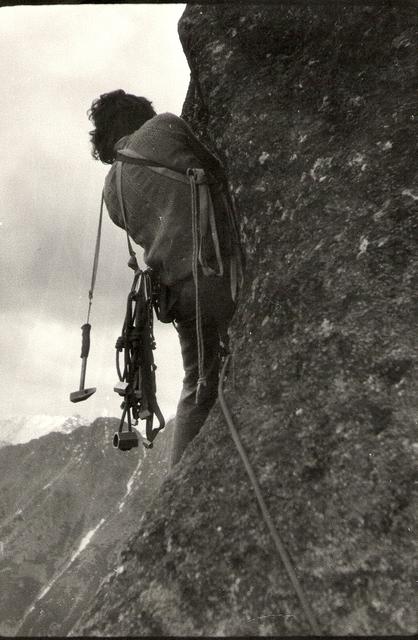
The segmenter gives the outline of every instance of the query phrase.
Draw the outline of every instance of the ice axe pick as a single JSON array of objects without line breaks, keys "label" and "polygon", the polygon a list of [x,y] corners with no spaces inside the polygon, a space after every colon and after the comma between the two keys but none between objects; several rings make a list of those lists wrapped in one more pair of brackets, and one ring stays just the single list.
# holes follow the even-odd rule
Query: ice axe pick
[{"label": "ice axe pick", "polygon": [[86,372],[87,360],[90,348],[90,335],[91,325],[87,323],[81,327],[82,331],[82,345],[81,352],[82,364],[79,390],[71,393],[70,396],[70,401],[76,403],[87,399],[96,392],[96,388],[84,388]]}]

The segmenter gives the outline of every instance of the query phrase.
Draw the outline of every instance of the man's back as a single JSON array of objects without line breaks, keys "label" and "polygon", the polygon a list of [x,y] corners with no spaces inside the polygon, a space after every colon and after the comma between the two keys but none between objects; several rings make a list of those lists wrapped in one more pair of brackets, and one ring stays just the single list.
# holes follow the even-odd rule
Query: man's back
[{"label": "man's back", "polygon": [[[144,260],[159,276],[162,283],[169,286],[191,275],[193,249],[191,219],[191,196],[189,184],[176,178],[174,174],[168,177],[159,168],[123,163],[123,196],[130,236],[144,249]],[[116,149],[129,149],[149,160],[156,162],[184,174],[188,167],[203,168],[202,160],[193,152],[196,147],[199,152],[198,144],[187,124],[180,118],[168,112],[156,116],[146,122],[132,134],[119,140],[115,146]],[[107,208],[114,223],[124,229],[124,226],[116,191],[116,168],[114,164],[106,177],[104,195]],[[217,219],[223,227],[222,212],[218,211]],[[219,235],[222,240],[227,237],[222,230]],[[219,209],[217,201],[214,206]]]}]

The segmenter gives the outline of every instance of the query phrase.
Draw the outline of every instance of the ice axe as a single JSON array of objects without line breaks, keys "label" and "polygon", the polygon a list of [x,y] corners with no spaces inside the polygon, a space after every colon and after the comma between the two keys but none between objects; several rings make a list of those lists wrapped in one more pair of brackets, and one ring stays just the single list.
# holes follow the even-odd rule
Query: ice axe
[{"label": "ice axe", "polygon": [[81,352],[82,364],[79,390],[70,394],[70,401],[76,403],[87,399],[96,392],[96,388],[84,389],[87,361],[90,348],[90,334],[91,326],[89,322],[95,284],[98,266],[100,247],[101,233],[103,213],[104,197],[102,192],[100,207],[99,219],[93,265],[91,284],[89,292],[89,303],[86,323],[81,327],[82,331],[82,345]]},{"label": "ice axe", "polygon": [[81,352],[82,364],[79,390],[71,393],[70,396],[70,401],[76,403],[87,399],[96,392],[96,388],[84,388],[87,362],[90,346],[90,335],[91,325],[88,322],[81,327],[82,331],[82,345]]}]

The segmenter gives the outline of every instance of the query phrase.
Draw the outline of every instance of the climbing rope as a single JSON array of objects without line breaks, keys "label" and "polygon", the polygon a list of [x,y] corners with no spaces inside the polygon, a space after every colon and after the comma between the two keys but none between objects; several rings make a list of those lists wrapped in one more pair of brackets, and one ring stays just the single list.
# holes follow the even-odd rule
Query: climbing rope
[{"label": "climbing rope", "polygon": [[196,396],[196,404],[198,401],[199,393],[202,387],[207,385],[206,377],[204,373],[204,346],[200,303],[199,280],[199,215],[197,201],[197,193],[195,173],[193,169],[188,169],[188,176],[190,181],[191,191],[192,217],[192,239],[193,243],[192,264],[192,271],[195,289],[195,305],[196,327],[198,358],[198,378]]},{"label": "climbing rope", "polygon": [[295,590],[303,610],[315,635],[321,635],[317,622],[307,600],[300,583],[296,575],[289,556],[282,542],[265,503],[258,481],[241,441],[224,396],[223,388],[225,375],[231,356],[229,353],[224,362],[219,379],[218,390],[218,397],[222,411],[231,433],[232,437],[250,480],[253,488],[263,516],[274,542],[277,551],[284,565],[291,582]]}]

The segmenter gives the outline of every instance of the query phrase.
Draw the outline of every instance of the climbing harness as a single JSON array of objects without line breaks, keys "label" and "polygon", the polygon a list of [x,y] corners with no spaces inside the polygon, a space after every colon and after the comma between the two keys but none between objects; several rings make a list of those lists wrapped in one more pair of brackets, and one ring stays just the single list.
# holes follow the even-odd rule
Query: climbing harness
[{"label": "climbing harness", "polygon": [[[155,437],[166,425],[156,398],[156,384],[155,373],[156,367],[152,353],[156,346],[153,331],[153,308],[158,312],[158,304],[156,298],[157,289],[153,281],[151,269],[141,270],[138,263],[129,235],[122,188],[122,161],[116,161],[116,190],[126,232],[128,251],[130,256],[128,266],[134,270],[134,277],[131,289],[128,295],[126,314],[121,334],[116,343],[116,365],[119,381],[113,389],[124,398],[121,405],[122,413],[118,431],[113,438],[114,447],[124,451],[138,446],[139,438],[132,425],[137,425],[139,420],[146,420],[146,438],[141,441],[146,448],[152,448]],[[120,364],[120,354],[124,351],[124,366],[122,371]],[[153,428],[154,414],[160,423],[157,428]],[[122,430],[126,417],[128,430]]]},{"label": "climbing harness", "polygon": [[70,394],[70,401],[75,403],[86,400],[95,393],[96,388],[84,388],[87,362],[90,348],[90,330],[91,332],[90,316],[96,279],[98,267],[102,226],[103,214],[104,196],[102,192],[100,207],[99,220],[95,248],[90,288],[88,293],[89,299],[89,303],[86,323],[81,327],[82,331],[82,345],[81,352],[82,364],[79,390]]},{"label": "climbing harness", "polygon": [[274,542],[277,551],[283,563],[290,580],[294,588],[306,617],[314,634],[320,636],[320,629],[292,565],[290,558],[277,531],[264,500],[259,483],[249,460],[233,421],[231,413],[225,399],[223,388],[225,375],[231,358],[229,353],[225,359],[220,374],[218,386],[218,395],[220,406],[230,431],[232,437],[250,480],[263,516]]},{"label": "climbing harness", "polygon": [[[206,173],[204,169],[198,168],[188,168],[184,173],[178,170],[147,159],[131,149],[119,149],[116,156],[116,183],[119,202],[126,228],[126,218],[121,197],[122,189],[122,163],[134,164],[146,166],[169,178],[179,181],[190,186],[193,252],[192,259],[192,272],[195,290],[195,303],[196,329],[198,353],[198,381],[196,395],[196,402],[198,405],[202,388],[207,385],[204,367],[204,347],[200,299],[200,271],[205,276],[213,275],[222,276],[224,272],[214,208],[209,185],[216,183]],[[230,268],[231,297],[235,300],[243,279],[242,255],[235,217],[235,213],[231,202],[222,190],[221,195],[227,216],[227,221],[231,245]],[[209,232],[213,244],[216,260],[216,267],[211,267],[206,260],[204,248],[205,242]],[[132,248],[128,240],[128,247],[131,254]]]}]

